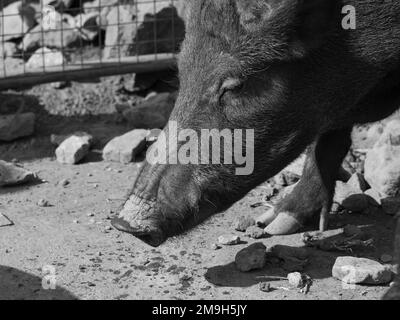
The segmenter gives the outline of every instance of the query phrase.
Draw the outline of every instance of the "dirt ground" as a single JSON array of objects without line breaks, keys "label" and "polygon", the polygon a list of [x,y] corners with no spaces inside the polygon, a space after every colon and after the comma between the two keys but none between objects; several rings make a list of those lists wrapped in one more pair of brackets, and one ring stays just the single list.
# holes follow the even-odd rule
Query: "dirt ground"
[{"label": "dirt ground", "polygon": [[[116,214],[138,171],[139,163],[125,165],[101,161],[101,148],[108,140],[130,129],[126,124],[118,122],[111,111],[100,115],[61,116],[49,113],[46,107],[37,111],[39,118],[35,136],[10,143],[0,144],[0,158],[9,161],[16,159],[27,169],[35,172],[46,182],[17,187],[0,189],[0,212],[7,215],[15,225],[0,228],[0,299],[261,299],[266,300],[299,299],[379,299],[388,288],[384,286],[357,286],[352,289],[345,289],[341,282],[331,277],[331,269],[338,254],[310,249],[311,258],[304,272],[315,280],[307,296],[295,290],[285,290],[289,287],[286,281],[280,280],[270,282],[275,287],[284,287],[268,293],[260,291],[258,283],[266,280],[264,276],[286,276],[288,272],[280,264],[268,263],[264,269],[243,274],[235,268],[234,260],[236,253],[253,242],[260,241],[268,247],[278,244],[293,246],[302,246],[299,234],[253,240],[234,230],[231,225],[235,215],[244,214],[255,217],[267,209],[261,206],[253,209],[251,205],[261,201],[265,195],[265,190],[260,186],[224,213],[218,214],[190,232],[171,239],[158,248],[152,248],[130,235],[121,233],[110,228],[110,218]],[[378,211],[368,214],[333,214],[330,232],[332,236],[341,232],[340,228],[347,224],[356,224],[366,230],[375,240],[375,247],[353,252],[355,256],[379,259],[383,253],[391,254],[394,230],[394,218]],[[84,163],[74,166],[61,165],[54,160],[54,149],[49,140],[50,133],[67,133],[85,129],[99,140],[95,148]],[[212,246],[219,236],[228,232],[240,235],[243,240],[241,244],[213,251]],[[55,267],[56,289],[46,290],[42,288],[43,268]],[[39,207],[36,203],[41,199],[47,200],[51,206]],[[71,182],[65,187],[59,183],[65,178]]]}]

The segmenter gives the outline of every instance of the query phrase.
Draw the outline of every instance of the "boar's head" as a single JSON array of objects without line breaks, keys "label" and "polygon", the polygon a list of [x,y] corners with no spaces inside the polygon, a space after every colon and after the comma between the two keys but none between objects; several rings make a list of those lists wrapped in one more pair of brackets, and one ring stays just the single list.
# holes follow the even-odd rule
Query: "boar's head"
[{"label": "boar's head", "polygon": [[[180,90],[169,124],[149,151],[160,161],[146,161],[134,185],[131,195],[120,214],[113,223],[116,228],[133,234],[153,246],[158,246],[168,237],[179,233],[201,222],[212,214],[222,211],[247,194],[250,190],[274,175],[296,158],[328,123],[329,116],[324,108],[325,100],[314,97],[324,86],[324,75],[318,74],[322,58],[329,45],[327,40],[334,27],[336,9],[334,0],[190,0],[186,8],[186,36],[178,59]],[[213,143],[204,143],[207,129],[224,137],[220,139],[221,145],[212,150]],[[238,156],[239,150],[246,161]]]}]

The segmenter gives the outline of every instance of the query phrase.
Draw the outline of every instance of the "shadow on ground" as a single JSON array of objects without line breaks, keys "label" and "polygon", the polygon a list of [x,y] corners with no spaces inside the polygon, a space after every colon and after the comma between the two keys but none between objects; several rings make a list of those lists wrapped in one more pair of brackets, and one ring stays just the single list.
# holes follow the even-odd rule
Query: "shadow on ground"
[{"label": "shadow on ground", "polygon": [[[346,214],[333,216],[331,220],[333,225],[341,224],[342,225],[352,224],[360,227],[368,237],[374,240],[373,246],[364,247],[356,247],[351,251],[346,252],[334,251],[325,251],[308,247],[309,255],[308,263],[302,271],[314,279],[326,279],[332,277],[332,268],[337,257],[342,256],[350,256],[363,257],[378,260],[383,253],[393,253],[393,241],[395,232],[395,228],[392,217],[385,215],[382,211],[379,215],[375,215]],[[228,287],[249,287],[262,282],[271,282],[278,281],[282,277],[286,278],[288,273],[302,270],[288,270],[282,262],[279,262],[267,260],[267,264],[263,269],[250,272],[241,272],[237,269],[234,261],[224,265],[216,265],[206,270],[205,279],[210,283],[217,286]],[[343,238],[340,229],[333,229],[327,232],[333,233],[325,239],[332,241]],[[295,247],[299,247],[300,241],[296,241]],[[263,243],[268,247],[268,242]]]},{"label": "shadow on ground", "polygon": [[58,286],[54,289],[45,290],[42,286],[42,278],[36,276],[19,270],[14,268],[0,265],[0,300],[73,300],[77,299],[74,295],[63,288]]}]

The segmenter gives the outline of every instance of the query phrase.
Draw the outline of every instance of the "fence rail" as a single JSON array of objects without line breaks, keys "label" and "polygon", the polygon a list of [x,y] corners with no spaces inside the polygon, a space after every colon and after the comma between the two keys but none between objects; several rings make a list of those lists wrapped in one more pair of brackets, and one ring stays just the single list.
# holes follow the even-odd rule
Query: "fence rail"
[{"label": "fence rail", "polygon": [[175,54],[184,36],[184,24],[180,14],[180,6],[183,0],[42,0],[22,0],[18,1],[0,0],[1,9],[0,18],[0,90],[13,89],[20,89],[41,83],[87,79],[110,75],[156,71],[174,66]]}]

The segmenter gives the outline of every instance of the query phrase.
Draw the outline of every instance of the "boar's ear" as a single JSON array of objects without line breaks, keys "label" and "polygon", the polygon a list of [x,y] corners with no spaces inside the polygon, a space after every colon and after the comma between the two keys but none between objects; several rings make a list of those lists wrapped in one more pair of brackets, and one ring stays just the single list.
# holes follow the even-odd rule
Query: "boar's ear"
[{"label": "boar's ear", "polygon": [[238,13],[240,18],[240,23],[245,30],[250,33],[260,31],[265,25],[266,21],[270,20],[271,16],[276,12],[276,6],[279,1],[275,0],[235,0],[237,8]]},{"label": "boar's ear", "polygon": [[301,55],[302,51],[319,46],[327,33],[331,28],[337,0],[235,0],[240,20],[240,24],[247,33],[255,33],[261,36],[281,38],[284,41],[288,41],[292,47],[295,55]]}]

